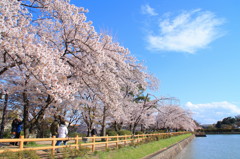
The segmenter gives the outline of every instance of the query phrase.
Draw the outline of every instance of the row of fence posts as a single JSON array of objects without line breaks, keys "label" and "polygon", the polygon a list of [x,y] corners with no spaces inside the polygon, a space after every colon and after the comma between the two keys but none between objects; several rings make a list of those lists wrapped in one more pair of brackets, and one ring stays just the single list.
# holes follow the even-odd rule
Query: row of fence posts
[{"label": "row of fence posts", "polygon": [[[96,148],[96,144],[103,144],[105,143],[105,149],[108,149],[110,143],[115,143],[116,148],[120,147],[119,146],[119,142],[123,142],[124,146],[128,145],[127,144],[127,141],[134,143],[135,140],[138,143],[142,140],[149,136],[154,136],[165,135],[169,133],[162,133],[160,134],[147,134],[137,135],[111,136],[98,136],[88,137],[82,138],[84,137],[79,137],[78,135],[74,138],[56,138],[54,135],[53,138],[24,138],[24,136],[20,136],[20,139],[0,139],[0,143],[3,142],[19,142],[19,149],[7,149],[10,151],[14,151],[31,150],[29,149],[34,150],[51,149],[51,152],[53,156],[56,148],[73,147],[74,147],[77,149],[78,149],[82,146],[91,146],[92,153],[93,152],[94,152]],[[52,141],[51,146],[31,148],[24,148],[24,142],[29,142],[32,141]],[[56,141],[61,140],[75,140],[75,143],[72,145],[56,146]],[[91,141],[91,143],[83,143],[79,144],[79,140],[84,141],[84,139],[90,139]],[[172,135],[177,135],[187,133],[185,132],[176,132],[174,133],[170,133],[172,137]],[[97,143],[95,139],[99,139],[103,140],[104,138],[104,142],[101,142]],[[116,141],[109,141],[109,138],[116,138]],[[1,153],[5,150],[0,150],[0,154]],[[119,141],[122,140],[119,138],[123,138],[123,141]],[[126,138],[130,138],[129,140]],[[141,135],[141,139],[140,137]]]}]

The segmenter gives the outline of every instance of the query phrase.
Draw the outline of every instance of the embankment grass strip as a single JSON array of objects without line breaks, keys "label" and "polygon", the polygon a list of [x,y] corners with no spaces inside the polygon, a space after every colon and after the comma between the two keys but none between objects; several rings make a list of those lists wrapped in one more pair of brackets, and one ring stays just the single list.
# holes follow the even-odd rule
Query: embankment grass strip
[{"label": "embankment grass strip", "polygon": [[100,152],[100,151],[91,156],[87,156],[93,159],[137,159],[142,158],[153,153],[158,151],[162,149],[170,146],[184,139],[185,139],[192,135],[190,134],[185,134],[183,135],[177,136],[166,139],[160,139],[159,141],[155,141],[145,144],[140,145],[135,147],[130,147],[130,146],[122,148],[117,150],[106,152]]}]

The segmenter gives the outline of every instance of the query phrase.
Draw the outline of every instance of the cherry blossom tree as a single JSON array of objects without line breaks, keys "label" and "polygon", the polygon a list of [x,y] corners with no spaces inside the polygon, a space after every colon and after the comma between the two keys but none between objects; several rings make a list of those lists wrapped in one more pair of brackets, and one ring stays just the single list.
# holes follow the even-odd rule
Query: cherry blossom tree
[{"label": "cherry blossom tree", "polygon": [[[117,43],[113,43],[111,37],[106,35],[98,34],[91,25],[91,22],[86,22],[85,10],[72,5],[67,1],[62,0],[50,1],[37,0],[31,1],[19,1],[15,0],[7,1],[5,0],[1,2],[1,30],[1,74],[12,67],[17,67],[26,74],[35,78],[46,88],[46,92],[57,100],[61,100],[62,97],[66,97],[71,98],[72,93],[77,92],[77,89],[87,86],[94,91],[100,92],[98,95],[103,101],[110,104],[112,103],[116,104],[115,96],[120,92],[120,85],[127,81],[126,77],[132,76],[134,69],[131,64],[135,65],[135,59],[129,55],[129,51],[121,46]],[[31,15],[28,8],[40,9],[41,15],[37,17]]]},{"label": "cherry blossom tree", "polygon": [[[124,109],[128,109],[127,106],[122,107],[122,101],[125,97],[123,91],[130,91],[134,94],[138,93],[139,84],[143,88],[156,88],[157,80],[151,75],[147,73],[143,65],[137,61],[137,59],[131,55],[129,50],[125,48],[118,43],[113,41],[111,36],[96,32],[91,21],[87,21],[86,13],[89,12],[81,7],[71,5],[68,0],[28,0],[24,1],[20,0],[1,0],[0,5],[0,75],[7,83],[11,83],[15,82],[15,86],[11,87],[13,93],[17,91],[21,96],[22,108],[24,124],[24,130],[26,137],[32,126],[39,124],[46,112],[52,104],[59,110],[64,110],[67,116],[81,111],[81,115],[90,129],[97,118],[102,126],[102,133],[104,136],[107,119],[112,117],[119,118],[121,114],[117,110]],[[142,114],[135,117],[127,115],[129,120],[137,122],[137,124],[133,124],[134,130],[138,123],[145,123],[143,112],[149,115],[147,107],[151,107],[151,102],[147,102],[137,103],[133,101],[132,103]],[[4,88],[5,83],[1,83],[0,88]]]},{"label": "cherry blossom tree", "polygon": [[23,114],[20,116],[22,116],[24,124],[24,133],[26,137],[28,137],[30,132],[42,121],[45,111],[48,107],[53,101],[53,97],[52,99],[47,93],[43,93],[43,91],[38,91],[41,89],[45,89],[42,85],[37,82],[35,78],[31,78],[31,76],[27,76],[21,72],[13,68],[12,68],[7,71],[7,74],[2,75],[2,81],[4,88],[8,88],[9,92],[10,98],[14,98],[14,102],[16,106],[12,106],[11,110],[19,110],[19,114]]},{"label": "cherry blossom tree", "polygon": [[155,121],[153,117],[154,114],[153,113],[157,110],[154,110],[159,99],[150,100],[149,97],[151,95],[147,94],[146,96],[142,96],[144,97],[140,99],[142,100],[137,100],[132,96],[130,96],[126,97],[122,104],[121,110],[117,110],[122,113],[121,114],[118,119],[115,116],[115,122],[118,123],[122,123],[126,126],[128,126],[130,131],[132,131],[133,134],[135,134],[137,126],[139,126],[141,125],[147,128],[150,125],[155,123]]},{"label": "cherry blossom tree", "polygon": [[79,98],[83,99],[86,101],[84,102],[85,103],[81,102],[79,108],[81,109],[81,113],[82,119],[86,125],[87,127],[87,136],[90,136],[93,126],[98,124],[98,122],[100,115],[99,108],[99,104],[101,103],[95,94],[90,94],[90,92],[86,92],[79,94]]},{"label": "cherry blossom tree", "polygon": [[[9,0],[1,0],[0,17],[0,57],[1,61],[0,68],[0,75],[7,74],[9,69],[13,68],[19,71],[25,79],[25,86],[32,80],[40,84],[45,88],[35,90],[42,91],[48,95],[47,101],[55,100],[60,102],[64,99],[73,100],[73,94],[86,87],[98,96],[99,99],[107,105],[113,107],[117,107],[119,103],[118,99],[122,86],[127,83],[133,90],[136,85],[134,82],[129,82],[137,72],[141,72],[141,65],[137,64],[135,59],[130,55],[128,50],[118,44],[113,42],[110,36],[97,33],[92,25],[92,22],[87,22],[85,14],[88,11],[75,6],[64,0],[57,0],[53,1],[47,0],[31,0],[27,1]],[[24,112],[26,115],[28,112],[28,103],[27,90],[23,90]],[[145,76],[138,76],[137,80],[144,80]],[[24,120],[29,117],[25,115]],[[39,15],[35,14],[36,11]]]},{"label": "cherry blossom tree", "polygon": [[185,110],[179,106],[177,105],[164,105],[166,106],[162,106],[158,109],[158,113],[156,118],[157,126],[160,129],[168,129],[166,130],[173,129],[178,130],[180,129],[185,130],[189,130],[193,131],[196,126],[191,116],[191,113]]}]

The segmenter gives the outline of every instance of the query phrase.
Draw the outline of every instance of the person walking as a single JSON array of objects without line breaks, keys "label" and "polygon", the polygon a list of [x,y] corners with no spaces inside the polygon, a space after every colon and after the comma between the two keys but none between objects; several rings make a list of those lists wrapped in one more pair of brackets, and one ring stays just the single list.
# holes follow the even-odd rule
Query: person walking
[{"label": "person walking", "polygon": [[97,135],[97,131],[95,127],[96,126],[94,126],[91,132],[91,136],[95,136],[94,135],[96,136]]},{"label": "person walking", "polygon": [[[12,126],[11,131],[11,137],[12,139],[16,137],[17,128],[18,124],[18,119],[16,118],[12,121],[12,125],[10,126]],[[14,142],[10,142],[10,145],[15,145],[15,143]]]},{"label": "person walking", "polygon": [[[21,131],[22,131],[23,126],[22,122],[23,123],[20,119],[17,119],[17,126],[15,138],[20,138]],[[15,144],[16,146],[18,142],[15,142]]]},{"label": "person walking", "polygon": [[59,116],[54,115],[54,120],[52,124],[51,125],[50,129],[52,137],[54,137],[52,136],[58,137],[58,133],[59,123]]},{"label": "person walking", "polygon": [[[58,129],[58,138],[66,138],[68,134],[68,129],[67,129],[65,121],[61,120],[60,123],[60,125]],[[58,140],[56,144],[56,146],[60,146],[60,145],[62,142],[62,140]],[[67,140],[64,140],[63,143],[65,146],[67,142]],[[60,152],[58,148],[57,150],[58,154]]]}]

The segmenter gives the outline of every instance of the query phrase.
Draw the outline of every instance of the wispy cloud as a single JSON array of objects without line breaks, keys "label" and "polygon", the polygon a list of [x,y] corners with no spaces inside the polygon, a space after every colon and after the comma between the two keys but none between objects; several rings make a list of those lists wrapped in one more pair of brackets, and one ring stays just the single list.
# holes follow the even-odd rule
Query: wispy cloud
[{"label": "wispy cloud", "polygon": [[185,11],[178,15],[174,17],[168,16],[160,20],[159,27],[160,32],[149,33],[147,36],[147,40],[149,44],[148,48],[153,49],[159,51],[165,50],[166,51],[172,51],[181,52],[194,53],[198,50],[207,47],[211,42],[224,35],[224,33],[219,30],[219,26],[224,25],[224,20],[216,17],[215,14],[209,11],[203,11],[198,9],[191,11]]},{"label": "wispy cloud", "polygon": [[[188,109],[192,111],[196,120],[200,120],[201,123],[210,124],[216,123],[219,120],[221,120],[226,117],[233,116],[240,114],[240,108],[236,105],[226,101],[222,101],[224,102],[216,102],[201,104],[194,104],[190,102],[187,102],[185,105]],[[211,122],[211,123],[208,122],[212,121]]]},{"label": "wispy cloud", "polygon": [[155,16],[159,14],[155,12],[154,8],[150,7],[147,3],[146,5],[142,5],[141,8],[142,13],[145,14],[152,16]]}]

